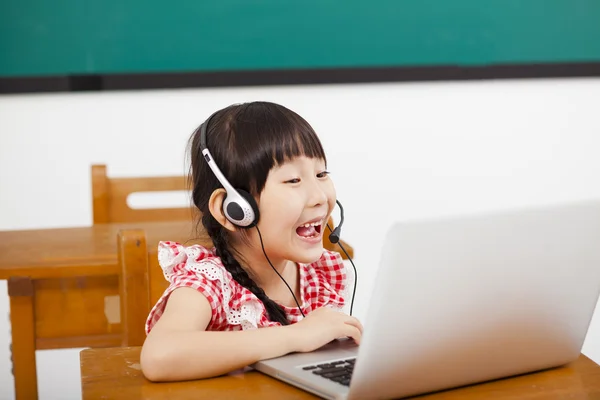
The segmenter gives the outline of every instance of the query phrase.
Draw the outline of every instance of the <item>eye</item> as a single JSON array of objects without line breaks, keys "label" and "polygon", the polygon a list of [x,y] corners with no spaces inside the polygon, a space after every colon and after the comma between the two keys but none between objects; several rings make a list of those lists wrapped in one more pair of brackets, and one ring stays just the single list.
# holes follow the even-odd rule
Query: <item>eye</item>
[{"label": "eye", "polygon": [[317,175],[318,178],[323,178],[327,177],[330,173],[329,171],[323,171],[318,174]]},{"label": "eye", "polygon": [[291,179],[284,182],[286,183],[290,183],[293,184],[301,182],[299,178],[293,178],[295,179]]}]

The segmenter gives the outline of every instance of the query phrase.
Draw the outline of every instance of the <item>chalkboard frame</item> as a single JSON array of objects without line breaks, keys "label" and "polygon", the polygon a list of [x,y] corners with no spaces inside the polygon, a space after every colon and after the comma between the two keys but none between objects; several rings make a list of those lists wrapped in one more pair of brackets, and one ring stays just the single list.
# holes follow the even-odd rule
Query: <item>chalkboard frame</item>
[{"label": "chalkboard frame", "polygon": [[502,65],[460,67],[452,66],[368,68],[345,68],[323,69],[243,71],[184,73],[99,74],[40,77],[20,77],[0,78],[0,94],[97,91],[194,88],[256,86],[365,83],[486,80],[499,79],[533,79],[591,77],[600,77],[600,62],[583,63],[512,64]]}]

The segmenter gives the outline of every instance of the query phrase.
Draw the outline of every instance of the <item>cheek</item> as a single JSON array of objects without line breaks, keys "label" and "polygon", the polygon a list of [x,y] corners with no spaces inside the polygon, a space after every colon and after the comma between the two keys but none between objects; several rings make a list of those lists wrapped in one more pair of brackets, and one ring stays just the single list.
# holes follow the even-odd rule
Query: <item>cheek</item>
[{"label": "cheek", "polygon": [[333,182],[329,181],[327,186],[325,190],[324,190],[326,194],[328,201],[329,207],[331,212],[335,206],[336,198],[336,192],[335,187],[333,184]]},{"label": "cheek", "polygon": [[276,231],[289,228],[296,225],[300,216],[302,209],[301,201],[298,196],[289,196],[287,197],[273,198],[265,199],[265,201],[260,203],[259,207],[261,215],[261,220],[264,224],[270,230]]}]

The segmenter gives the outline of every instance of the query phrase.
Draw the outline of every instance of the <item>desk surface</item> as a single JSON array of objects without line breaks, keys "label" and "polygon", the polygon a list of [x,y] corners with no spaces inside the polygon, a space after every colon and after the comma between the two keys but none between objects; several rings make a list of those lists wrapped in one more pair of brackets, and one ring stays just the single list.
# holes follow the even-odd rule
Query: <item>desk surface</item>
[{"label": "desk surface", "polygon": [[[81,372],[83,400],[88,400],[100,398],[157,400],[162,399],[205,399],[225,398],[264,399],[314,399],[312,395],[254,371],[230,375],[212,379],[172,383],[152,383],[143,378],[139,362],[140,347],[125,347],[121,348],[89,349],[81,351]],[[600,399],[600,367],[583,355],[578,360],[568,366],[516,377],[418,397],[419,399],[438,400],[459,399],[463,400],[476,399],[542,399],[546,400],[570,398],[581,399]]]},{"label": "desk surface", "polygon": [[160,399],[196,400],[203,399],[234,399],[238,398],[249,399],[284,399],[297,400],[318,398],[306,392],[302,391],[255,371],[232,374],[214,379],[169,383],[152,383],[145,379],[141,371],[139,358],[141,347],[121,347],[119,348],[89,349],[83,350],[80,354],[82,390],[82,400],[89,400],[103,398],[132,400],[137,399],[151,400]]},{"label": "desk surface", "polygon": [[[100,224],[88,227],[10,231],[0,231],[0,279],[7,279],[11,276],[27,276],[33,279],[72,276],[78,275],[78,269],[85,268],[83,276],[106,275],[118,275],[116,235],[120,228],[142,229],[146,232],[148,248],[152,248],[161,240],[186,241],[196,236],[193,223],[188,221],[171,221],[165,222],[114,224]],[[205,236],[192,241],[195,243],[207,244],[211,241]]]},{"label": "desk surface", "polygon": [[[206,246],[212,246],[212,241],[202,229],[200,235],[196,234],[195,223],[190,221],[169,221],[167,222],[121,223],[98,224],[93,226],[72,228],[0,231],[0,280],[5,280],[13,276],[23,276],[32,279],[57,278],[80,276],[105,276],[118,274],[116,236],[119,229],[143,229],[146,233],[147,245],[150,250],[155,249],[160,240],[176,241],[189,245],[197,243]],[[335,251],[342,251],[337,244],[326,243],[325,247]],[[353,249],[347,246],[347,251],[353,257]]]}]

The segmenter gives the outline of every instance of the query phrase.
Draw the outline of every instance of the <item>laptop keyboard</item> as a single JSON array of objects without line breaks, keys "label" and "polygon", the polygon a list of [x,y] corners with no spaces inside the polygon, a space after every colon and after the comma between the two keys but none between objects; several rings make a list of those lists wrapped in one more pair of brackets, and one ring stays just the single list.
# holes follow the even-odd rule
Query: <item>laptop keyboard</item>
[{"label": "laptop keyboard", "polygon": [[345,386],[349,386],[355,362],[355,358],[352,358],[344,360],[321,364],[308,366],[302,368],[303,370],[310,371],[314,374],[318,375],[341,384]]}]

